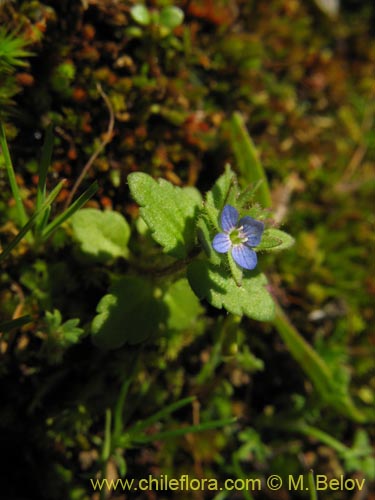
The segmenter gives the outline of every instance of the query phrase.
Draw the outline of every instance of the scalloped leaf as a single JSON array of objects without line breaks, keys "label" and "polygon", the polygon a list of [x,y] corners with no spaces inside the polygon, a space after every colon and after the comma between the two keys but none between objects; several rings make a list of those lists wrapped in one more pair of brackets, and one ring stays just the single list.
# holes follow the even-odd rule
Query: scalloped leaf
[{"label": "scalloped leaf", "polygon": [[180,259],[186,257],[195,244],[195,222],[201,203],[201,199],[196,190],[180,188],[163,179],[156,181],[150,176],[144,173],[137,172],[128,175],[128,182],[132,196],[140,206],[140,214],[150,229],[154,240],[164,248],[164,252]]},{"label": "scalloped leaf", "polygon": [[169,310],[167,325],[171,330],[187,330],[196,320],[197,316],[203,312],[203,309],[199,301],[196,296],[192,291],[186,278],[182,278],[171,285],[168,289],[163,298],[164,302],[167,306]]},{"label": "scalloped leaf", "polygon": [[255,272],[244,272],[242,280],[242,285],[238,287],[228,270],[204,260],[198,260],[189,264],[188,271],[188,280],[193,290],[200,299],[206,299],[210,304],[219,309],[224,308],[229,312],[239,315],[245,315],[253,319],[260,321],[269,321],[273,319],[275,312],[275,307],[273,299],[266,289],[267,280],[263,273]]},{"label": "scalloped leaf", "polygon": [[102,211],[92,208],[86,208],[78,211],[72,216],[71,221],[73,233],[75,238],[78,242],[82,251],[98,261],[104,261],[120,257],[125,257],[129,254],[127,246],[130,236],[130,228],[124,217],[119,213],[112,211]]},{"label": "scalloped leaf", "polygon": [[91,330],[94,343],[105,349],[112,349],[120,347],[124,344],[137,344],[144,341],[159,331],[159,325],[167,318],[167,310],[162,301],[156,298],[154,287],[144,279],[137,277],[127,277],[117,280],[110,289],[110,293],[102,297],[97,307],[98,314],[92,321]]},{"label": "scalloped leaf", "polygon": [[261,243],[254,249],[257,251],[276,252],[290,248],[295,242],[294,238],[288,234],[281,230],[272,228],[268,228],[263,232]]}]

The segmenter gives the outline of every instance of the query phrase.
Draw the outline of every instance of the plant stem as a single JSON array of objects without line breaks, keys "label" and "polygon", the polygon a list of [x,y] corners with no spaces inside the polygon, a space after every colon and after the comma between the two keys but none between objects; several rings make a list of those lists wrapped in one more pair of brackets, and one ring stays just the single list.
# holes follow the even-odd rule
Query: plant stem
[{"label": "plant stem", "polygon": [[121,387],[120,393],[115,407],[114,416],[114,436],[117,437],[123,432],[123,415],[124,407],[129,388],[133,378],[126,378]]},{"label": "plant stem", "polygon": [[340,454],[345,454],[351,450],[346,446],[330,435],[323,431],[310,425],[303,424],[297,425],[294,429],[307,436],[313,437],[335,450]]},{"label": "plant stem", "polygon": [[103,99],[106,105],[109,112],[109,121],[107,130],[104,138],[99,145],[83,168],[73,187],[68,196],[64,206],[64,210],[67,210],[72,201],[75,194],[80,185],[96,159],[99,155],[112,140],[113,131],[115,122],[115,118],[113,108],[109,99],[102,89],[101,85],[97,83],[97,88],[100,95]]},{"label": "plant stem", "polygon": [[[102,479],[106,479],[107,468],[107,464],[111,454],[111,428],[112,414],[110,409],[106,409],[105,420],[104,439],[102,451]],[[100,492],[100,500],[105,500],[106,496],[107,496],[105,488],[103,487]]]},{"label": "plant stem", "polygon": [[138,261],[135,260],[131,262],[137,273],[141,275],[151,275],[154,277],[162,277],[175,274],[181,271],[200,254],[202,250],[200,247],[195,247],[185,259],[181,259],[166,266],[161,268],[149,267],[140,265]]},{"label": "plant stem", "polygon": [[310,500],[318,500],[315,484],[314,478],[314,474],[313,470],[310,470],[308,476],[308,480],[310,495]]}]

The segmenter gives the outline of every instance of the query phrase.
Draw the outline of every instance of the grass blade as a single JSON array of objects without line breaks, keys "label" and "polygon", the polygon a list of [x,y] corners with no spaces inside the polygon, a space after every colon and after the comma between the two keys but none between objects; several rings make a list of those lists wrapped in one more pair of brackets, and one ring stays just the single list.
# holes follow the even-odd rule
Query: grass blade
[{"label": "grass blade", "polygon": [[[40,163],[39,168],[39,176],[37,189],[37,193],[36,208],[39,209],[45,200],[46,194],[46,182],[48,169],[51,163],[52,154],[53,148],[53,129],[52,125],[49,125],[46,131],[45,138],[42,150]],[[50,206],[40,217],[37,221],[35,231],[38,236],[40,235],[43,230],[43,228],[47,225],[50,212]]]},{"label": "grass blade", "polygon": [[261,181],[257,190],[254,195],[255,199],[265,208],[271,207],[272,202],[268,182],[265,173],[254,144],[246,128],[241,115],[237,112],[232,115],[230,122],[230,128],[232,143],[232,147],[234,152],[241,177],[249,184],[255,185]]},{"label": "grass blade", "polygon": [[367,417],[359,410],[355,406],[349,395],[347,386],[344,392],[332,375],[330,368],[326,363],[307,341],[303,338],[296,328],[290,322],[286,315],[279,306],[276,306],[276,318],[273,323],[278,332],[294,358],[313,383],[315,388],[324,402],[337,410],[341,413],[345,414],[357,422],[363,422],[367,421]]},{"label": "grass blade", "polygon": [[310,470],[308,476],[308,481],[310,493],[310,500],[318,500],[315,483],[313,470]]},{"label": "grass blade", "polygon": [[17,245],[21,241],[36,222],[38,218],[43,212],[47,208],[51,205],[58,194],[61,190],[65,182],[65,179],[58,184],[46,199],[39,210],[36,210],[35,212],[26,224],[22,228],[15,238],[8,244],[0,255],[0,262],[6,258]]},{"label": "grass blade", "polygon": [[189,433],[201,432],[206,430],[210,430],[219,428],[236,423],[237,419],[233,417],[231,418],[223,419],[185,427],[162,432],[149,435],[132,436],[131,439],[135,442],[145,444],[151,442],[172,438],[179,436],[185,435]]},{"label": "grass blade", "polygon": [[98,188],[98,184],[96,180],[80,197],[61,214],[54,219],[43,231],[42,236],[44,240],[51,236],[54,231],[77,211],[94,195]]},{"label": "grass blade", "polygon": [[37,190],[37,201],[36,206],[38,210],[40,208],[45,199],[46,191],[46,181],[48,169],[51,163],[54,139],[53,134],[53,126],[49,125],[46,131],[45,138],[42,150],[40,163],[39,168],[39,176]]},{"label": "grass blade", "polygon": [[122,433],[123,427],[123,411],[125,402],[132,380],[131,378],[125,380],[121,388],[119,397],[115,407],[114,416],[114,435],[118,436]]},{"label": "grass blade", "polygon": [[15,200],[19,221],[22,226],[26,224],[28,219],[22,200],[19,188],[18,187],[12,162],[11,159],[8,147],[3,123],[0,123],[0,146],[4,157],[5,165],[7,172],[12,193]]},{"label": "grass blade", "polygon": [[176,402],[169,405],[145,420],[141,421],[136,424],[130,429],[128,433],[132,435],[134,431],[134,433],[138,433],[139,431],[151,426],[153,424],[160,421],[163,418],[184,406],[190,404],[197,399],[193,396],[192,397],[188,397]]}]

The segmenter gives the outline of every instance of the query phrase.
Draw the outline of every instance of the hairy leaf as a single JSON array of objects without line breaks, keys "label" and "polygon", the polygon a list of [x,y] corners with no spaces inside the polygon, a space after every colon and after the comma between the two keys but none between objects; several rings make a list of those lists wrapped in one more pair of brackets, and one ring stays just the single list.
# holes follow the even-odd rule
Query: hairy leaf
[{"label": "hairy leaf", "polygon": [[278,229],[270,228],[264,231],[261,242],[256,248],[256,250],[263,250],[268,252],[272,252],[284,250],[289,248],[293,245],[295,241],[293,237],[283,231]]},{"label": "hairy leaf", "polygon": [[258,272],[244,272],[242,280],[242,285],[238,286],[228,271],[222,267],[214,265],[208,261],[198,260],[189,265],[188,272],[188,276],[189,282],[193,290],[200,299],[205,299],[212,305],[220,309],[224,308],[229,312],[239,315],[245,315],[251,318],[261,321],[269,321],[273,319],[274,313],[274,303],[272,298],[265,287],[267,280],[265,276]]},{"label": "hairy leaf", "polygon": [[141,207],[140,214],[150,229],[154,240],[163,246],[165,252],[177,258],[185,258],[195,243],[195,221],[200,205],[200,198],[195,190],[179,188],[162,179],[156,181],[150,176],[144,173],[131,173],[128,178],[130,190],[133,197]]}]

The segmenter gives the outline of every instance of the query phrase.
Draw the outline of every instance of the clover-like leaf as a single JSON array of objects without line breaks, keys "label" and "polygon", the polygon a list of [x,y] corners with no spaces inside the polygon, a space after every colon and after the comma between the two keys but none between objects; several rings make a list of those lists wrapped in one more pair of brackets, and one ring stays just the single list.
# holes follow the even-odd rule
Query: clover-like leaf
[{"label": "clover-like leaf", "polygon": [[169,182],[163,179],[156,181],[149,175],[137,172],[129,175],[128,180],[131,194],[140,206],[140,214],[150,229],[154,240],[163,246],[165,252],[177,258],[185,258],[193,247],[195,243],[195,222],[201,202],[196,190],[189,188],[184,189],[173,185]]},{"label": "clover-like leaf", "polygon": [[182,24],[184,17],[184,12],[179,8],[175,6],[166,6],[160,11],[159,22],[162,26],[167,27],[165,28],[173,29]]},{"label": "clover-like leaf", "polygon": [[130,10],[131,17],[132,17],[134,21],[143,26],[146,26],[150,24],[151,20],[151,16],[149,11],[146,6],[145,6],[141,4],[137,4],[139,5],[134,5]]},{"label": "clover-like leaf", "polygon": [[275,306],[272,298],[266,289],[267,280],[264,274],[252,271],[244,273],[241,286],[238,286],[230,274],[230,271],[221,266],[216,266],[208,261],[198,260],[189,264],[188,271],[188,280],[193,290],[200,299],[205,299],[212,305],[220,309],[224,308],[229,312],[239,315],[245,315],[256,320],[263,321],[269,321],[273,319]]},{"label": "clover-like leaf", "polygon": [[120,347],[124,344],[137,344],[147,339],[159,331],[159,325],[165,320],[167,312],[165,305],[157,298],[154,287],[147,281],[138,277],[125,277],[115,282],[110,289],[108,294],[101,299],[97,307],[98,315],[93,319],[91,330],[95,344],[105,349],[112,349]]},{"label": "clover-like leaf", "polygon": [[293,237],[281,230],[273,228],[269,228],[264,231],[260,244],[256,248],[257,251],[263,250],[269,252],[276,252],[290,248],[294,243],[295,241]]},{"label": "clover-like leaf", "polygon": [[104,261],[120,257],[126,257],[128,253],[127,245],[130,237],[130,229],[128,223],[121,214],[113,211],[102,211],[92,208],[81,209],[72,216],[71,221],[73,233],[75,238],[78,242],[82,251],[98,261]]}]

